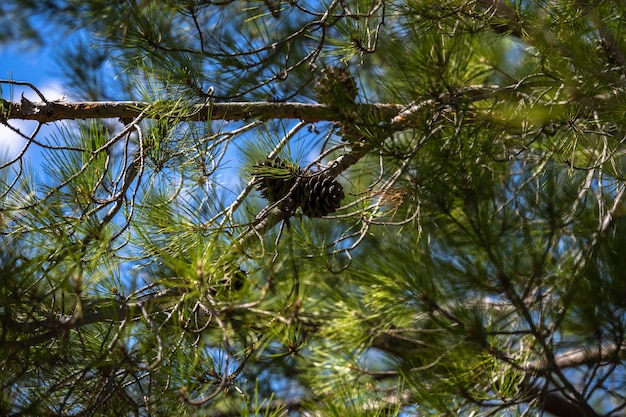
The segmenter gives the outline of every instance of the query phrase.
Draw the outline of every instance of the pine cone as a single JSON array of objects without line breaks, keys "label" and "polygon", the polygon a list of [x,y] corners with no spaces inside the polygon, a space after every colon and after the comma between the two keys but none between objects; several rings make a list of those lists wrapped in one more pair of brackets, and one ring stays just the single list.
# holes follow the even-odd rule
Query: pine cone
[{"label": "pine cone", "polygon": [[267,199],[271,204],[282,200],[279,207],[282,212],[288,215],[293,215],[298,207],[302,207],[302,213],[309,217],[322,217],[337,210],[340,206],[341,200],[345,197],[342,186],[333,177],[321,172],[308,171],[304,172],[298,167],[292,164],[288,164],[277,158],[255,164],[252,173],[257,178],[256,187],[262,197]]},{"label": "pine cone", "polygon": [[317,80],[316,87],[316,95],[319,103],[328,105],[339,110],[343,110],[344,106],[354,104],[358,92],[356,84],[353,78],[346,68],[338,67],[327,67],[322,70],[322,74]]},{"label": "pine cone", "polygon": [[[267,199],[272,204],[281,200],[287,196],[294,186],[301,171],[299,167],[286,163],[278,158],[273,159],[267,159],[266,161],[255,164],[252,173],[257,178],[256,187],[262,197]],[[293,197],[294,193],[286,199],[280,205],[281,211],[292,214],[298,206],[297,202]]]},{"label": "pine cone", "polygon": [[359,143],[363,135],[353,125],[361,123],[361,117],[354,106],[356,97],[358,93],[356,82],[347,69],[342,67],[327,67],[322,70],[322,74],[317,80],[316,87],[316,95],[318,102],[327,105],[334,111],[338,113],[343,121],[335,123],[339,128],[339,134],[344,142],[353,143]]},{"label": "pine cone", "polygon": [[315,173],[302,176],[298,193],[298,198],[303,214],[309,217],[321,217],[334,212],[341,206],[340,202],[345,197],[343,187],[334,178],[323,173]]}]

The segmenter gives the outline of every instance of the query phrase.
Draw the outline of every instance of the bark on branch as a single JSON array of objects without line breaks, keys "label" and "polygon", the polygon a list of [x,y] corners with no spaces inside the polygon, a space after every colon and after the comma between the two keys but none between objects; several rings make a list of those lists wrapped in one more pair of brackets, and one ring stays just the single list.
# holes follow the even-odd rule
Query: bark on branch
[{"label": "bark on branch", "polygon": [[[598,365],[604,363],[617,362],[626,358],[626,343],[618,344],[610,343],[595,348],[575,349],[555,355],[554,360],[554,367],[561,369],[569,368],[586,365],[591,366]],[[537,371],[544,372],[550,369],[550,365],[547,360],[544,359],[533,362],[529,368]]]},{"label": "bark on branch", "polygon": [[[16,119],[23,120],[32,120],[44,123],[66,120],[87,119],[116,118],[124,120],[130,120],[136,117],[151,104],[144,102],[127,101],[101,102],[32,102],[22,97],[21,102],[12,102],[0,98],[0,122]],[[182,120],[193,121],[204,121],[212,119],[228,120],[232,121],[250,119],[268,120],[273,119],[300,119],[308,122],[331,121],[337,121],[345,118],[325,105],[304,103],[248,102],[233,102],[231,103],[216,103],[198,104],[186,109],[187,116],[179,116]],[[371,114],[377,116],[377,120],[390,120],[407,107],[397,104],[356,104],[356,110],[361,114]]]},{"label": "bark on branch", "polygon": [[598,415],[591,410],[585,410],[577,404],[564,397],[557,392],[543,392],[539,387],[530,387],[528,394],[528,400],[532,401],[538,398],[539,402],[539,406],[542,410],[551,414],[557,417],[589,417]]}]

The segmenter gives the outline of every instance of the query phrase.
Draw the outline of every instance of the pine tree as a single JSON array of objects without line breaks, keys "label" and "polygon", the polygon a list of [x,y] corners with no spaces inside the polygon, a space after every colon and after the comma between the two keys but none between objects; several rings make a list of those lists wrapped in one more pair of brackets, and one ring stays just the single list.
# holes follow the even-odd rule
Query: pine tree
[{"label": "pine tree", "polygon": [[[618,416],[624,410],[626,288],[622,252],[625,246],[623,153],[626,52],[624,6],[616,2],[412,1],[249,1],[35,2],[12,0],[0,4],[1,43],[62,41],[36,23],[43,20],[68,37],[58,56],[70,100],[57,102],[20,77],[1,81],[0,122],[24,139],[24,151],[0,161],[0,415],[329,415],[493,415]],[[29,133],[17,125],[26,119],[35,124]],[[44,123],[55,128],[51,135],[40,132]],[[12,94],[26,88],[32,95]]]}]

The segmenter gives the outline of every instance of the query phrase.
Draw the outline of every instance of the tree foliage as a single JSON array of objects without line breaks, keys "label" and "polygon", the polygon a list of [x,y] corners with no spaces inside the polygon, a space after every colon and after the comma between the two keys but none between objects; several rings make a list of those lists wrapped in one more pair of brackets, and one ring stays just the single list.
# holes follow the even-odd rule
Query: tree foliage
[{"label": "tree foliage", "polygon": [[[495,415],[618,416],[626,405],[624,355],[626,278],[624,274],[624,121],[626,50],[624,6],[616,2],[428,1],[411,0],[245,1],[14,1],[0,5],[6,27],[0,42],[46,42],[51,34],[36,23],[43,18],[68,35],[59,55],[70,100],[56,102],[20,79],[1,81],[0,121],[24,139],[23,151],[0,162],[0,325],[0,415]],[[12,96],[12,88],[30,88],[38,100]],[[19,119],[35,122],[31,133],[18,126]],[[43,123],[54,123],[54,134],[40,134]]]}]

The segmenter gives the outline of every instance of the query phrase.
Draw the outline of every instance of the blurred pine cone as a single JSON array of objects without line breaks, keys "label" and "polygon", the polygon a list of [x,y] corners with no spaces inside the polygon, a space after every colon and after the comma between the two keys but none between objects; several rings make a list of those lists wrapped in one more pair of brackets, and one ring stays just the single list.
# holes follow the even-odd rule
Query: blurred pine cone
[{"label": "blurred pine cone", "polygon": [[340,67],[327,67],[322,70],[322,74],[317,80],[315,88],[318,102],[340,110],[344,110],[344,106],[354,104],[358,91],[355,81],[346,68]]},{"label": "blurred pine cone", "polygon": [[316,97],[319,103],[324,104],[340,115],[343,120],[335,123],[339,128],[339,134],[344,142],[355,143],[359,143],[363,136],[355,126],[362,121],[354,106],[358,91],[356,83],[354,79],[347,69],[343,67],[325,67],[315,86],[316,92]]}]

